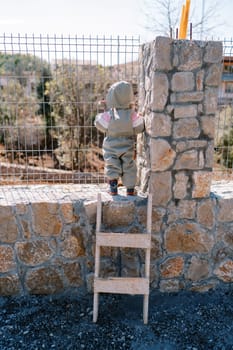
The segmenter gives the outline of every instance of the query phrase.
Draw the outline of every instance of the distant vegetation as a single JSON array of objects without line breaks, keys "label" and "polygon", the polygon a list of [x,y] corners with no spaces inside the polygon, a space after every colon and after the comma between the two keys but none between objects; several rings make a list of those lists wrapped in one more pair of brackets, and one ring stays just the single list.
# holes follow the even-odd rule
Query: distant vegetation
[{"label": "distant vegetation", "polygon": [[[13,162],[37,165],[42,164],[40,157],[51,157],[50,167],[55,167],[68,170],[89,171],[97,171],[100,164],[97,160],[101,158],[99,146],[102,137],[92,125],[97,111],[97,100],[104,98],[109,86],[118,79],[128,79],[136,83],[138,75],[132,76],[132,64],[104,67],[100,65],[77,64],[67,61],[59,63],[53,65],[34,56],[30,55],[13,54],[13,55],[0,53],[0,143],[5,147],[5,158]],[[90,156],[91,148],[94,153]],[[34,160],[38,158],[38,163]]]}]

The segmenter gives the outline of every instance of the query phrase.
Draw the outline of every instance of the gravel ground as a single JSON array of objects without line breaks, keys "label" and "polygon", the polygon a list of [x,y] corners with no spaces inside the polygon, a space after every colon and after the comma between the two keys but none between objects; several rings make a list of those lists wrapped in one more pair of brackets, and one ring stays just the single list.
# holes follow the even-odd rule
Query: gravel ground
[{"label": "gravel ground", "polygon": [[100,295],[100,301],[99,318],[97,324],[92,324],[92,295],[82,297],[73,295],[65,296],[52,296],[0,297],[1,312],[0,317],[0,350],[25,349],[30,350],[57,349],[118,350],[122,349],[139,350],[150,350],[215,349],[228,350],[233,349],[233,290],[228,288],[204,293],[183,292],[163,294],[157,292],[150,295],[149,323],[145,326],[142,321],[142,296],[114,295]]}]

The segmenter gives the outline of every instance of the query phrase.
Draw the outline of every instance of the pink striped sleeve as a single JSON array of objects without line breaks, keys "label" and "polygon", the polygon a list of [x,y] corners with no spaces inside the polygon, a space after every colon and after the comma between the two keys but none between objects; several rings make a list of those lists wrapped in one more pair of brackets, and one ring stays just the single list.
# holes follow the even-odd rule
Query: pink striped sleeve
[{"label": "pink striped sleeve", "polygon": [[108,112],[104,112],[102,115],[102,118],[108,123],[110,121],[111,117],[109,113]]},{"label": "pink striped sleeve", "polygon": [[144,124],[144,121],[142,117],[135,112],[133,112],[131,116],[133,124],[133,128],[140,126],[142,124]]}]

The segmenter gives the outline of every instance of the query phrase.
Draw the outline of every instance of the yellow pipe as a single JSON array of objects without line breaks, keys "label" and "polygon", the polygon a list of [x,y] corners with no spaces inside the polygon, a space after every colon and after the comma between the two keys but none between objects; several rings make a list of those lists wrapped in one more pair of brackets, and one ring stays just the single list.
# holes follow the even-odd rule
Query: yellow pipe
[{"label": "yellow pipe", "polygon": [[182,5],[182,12],[180,22],[179,35],[179,39],[182,39],[183,37],[183,32],[182,34],[183,28],[184,19],[185,11],[185,5]]},{"label": "yellow pipe", "polygon": [[184,26],[184,36],[186,39],[187,35],[188,22],[189,16],[190,4],[190,0],[186,0],[186,9],[185,13]]},{"label": "yellow pipe", "polygon": [[180,24],[179,37],[179,39],[186,39],[187,33],[188,21],[189,17],[190,5],[190,1],[192,0],[186,0],[186,4],[182,6],[182,12]]}]

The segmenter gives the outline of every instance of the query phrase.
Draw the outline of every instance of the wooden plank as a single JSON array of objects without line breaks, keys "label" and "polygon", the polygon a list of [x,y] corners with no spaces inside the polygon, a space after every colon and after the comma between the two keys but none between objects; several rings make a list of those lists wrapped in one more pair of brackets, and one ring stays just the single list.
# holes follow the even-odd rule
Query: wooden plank
[{"label": "wooden plank", "polygon": [[145,294],[149,294],[149,279],[145,278],[122,278],[118,277],[120,278],[107,278],[109,279],[95,278],[94,281],[94,288],[95,292],[101,293],[132,294],[130,295]]},{"label": "wooden plank", "polygon": [[150,235],[146,234],[137,234],[125,233],[103,232],[98,232],[96,235],[96,244],[100,246],[113,247],[117,247],[138,248],[150,248],[151,246],[151,239]]}]

